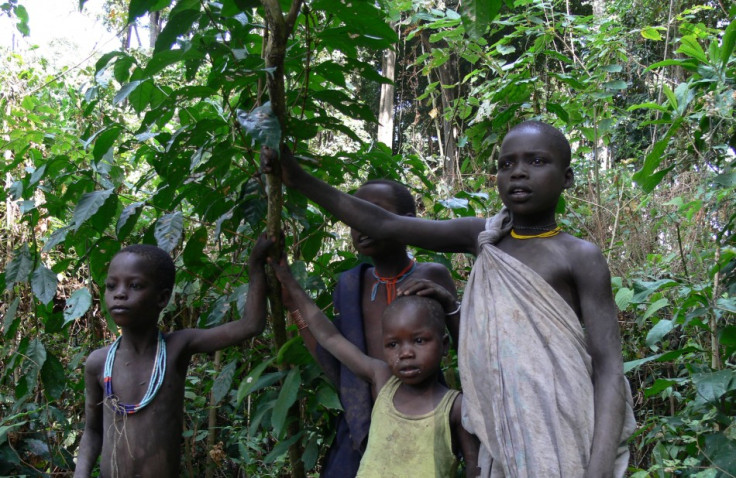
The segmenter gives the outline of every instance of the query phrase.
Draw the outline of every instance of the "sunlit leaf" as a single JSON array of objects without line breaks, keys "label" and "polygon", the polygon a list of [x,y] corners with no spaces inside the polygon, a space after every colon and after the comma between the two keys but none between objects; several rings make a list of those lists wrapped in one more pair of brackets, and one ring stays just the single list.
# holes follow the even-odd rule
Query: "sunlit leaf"
[{"label": "sunlit leaf", "polygon": [[158,247],[170,253],[179,243],[182,237],[183,225],[183,215],[178,211],[173,213],[167,214],[161,217],[156,223],[154,235],[156,239]]},{"label": "sunlit leaf", "polygon": [[66,302],[63,315],[64,315],[64,325],[84,315],[90,307],[92,302],[92,297],[89,291],[85,286],[84,288],[77,289],[69,298]]},{"label": "sunlit leaf", "polygon": [[267,146],[272,149],[279,151],[279,147],[281,136],[281,127],[278,119],[273,113],[270,102],[266,102],[261,106],[249,112],[239,110],[237,114],[238,121],[245,130],[257,143]]},{"label": "sunlit leaf", "polygon": [[75,231],[96,213],[113,193],[113,189],[108,189],[104,190],[98,190],[84,194],[75,208],[72,218],[72,227]]},{"label": "sunlit leaf", "polygon": [[43,265],[39,265],[34,272],[31,279],[31,286],[34,294],[42,304],[48,304],[53,298],[55,296],[57,284],[57,278],[54,272]]}]

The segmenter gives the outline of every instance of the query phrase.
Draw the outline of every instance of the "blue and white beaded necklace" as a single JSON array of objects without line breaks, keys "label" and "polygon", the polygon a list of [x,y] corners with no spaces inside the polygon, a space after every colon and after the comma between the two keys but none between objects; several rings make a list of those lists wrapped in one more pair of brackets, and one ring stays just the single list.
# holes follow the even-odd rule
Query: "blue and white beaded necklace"
[{"label": "blue and white beaded necklace", "polygon": [[115,412],[120,415],[133,414],[143,408],[151,402],[159,390],[164,379],[166,368],[166,346],[163,332],[159,331],[157,348],[150,380],[145,394],[138,404],[125,404],[120,402],[114,394],[112,386],[112,370],[115,357],[122,335],[113,343],[108,351],[105,362],[103,375],[105,400],[109,400],[112,407]]}]

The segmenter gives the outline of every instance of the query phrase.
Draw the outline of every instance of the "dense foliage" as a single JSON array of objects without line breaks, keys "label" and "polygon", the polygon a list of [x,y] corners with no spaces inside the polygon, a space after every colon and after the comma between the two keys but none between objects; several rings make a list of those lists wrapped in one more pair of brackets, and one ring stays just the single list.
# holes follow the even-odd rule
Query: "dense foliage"
[{"label": "dense foliage", "polygon": [[[736,9],[718,0],[618,0],[607,2],[524,0],[451,2],[409,0],[374,2],[242,0],[131,0],[124,24],[153,13],[163,26],[151,49],[112,51],[101,56],[93,69],[58,75],[43,62],[27,64],[21,55],[3,50],[0,73],[0,146],[5,185],[1,193],[3,259],[0,278],[0,475],[69,475],[83,425],[83,363],[88,352],[111,341],[117,332],[100,299],[107,263],[123,244],[156,243],[174,256],[178,267],[176,291],[162,318],[163,328],[208,327],[237,317],[248,287],[247,254],[270,215],[277,214],[300,280],[329,314],[335,276],[358,262],[341,227],[295,192],[285,191],[284,211],[266,207],[280,183],[258,173],[259,145],[287,143],[316,175],[346,191],[372,177],[392,177],[412,186],[421,203],[422,216],[439,218],[490,214],[501,205],[494,190],[494,159],[503,133],[523,119],[540,118],[562,128],[573,143],[576,186],[559,206],[565,229],[600,245],[609,259],[639,428],[632,440],[632,476],[736,476],[736,290],[735,189]],[[195,359],[187,384],[183,469],[188,476],[298,476],[315,473],[332,434],[328,418],[339,406],[334,391],[306,352],[294,330],[286,325],[275,293],[268,332],[238,348]],[[381,53],[388,48],[396,50],[394,146],[375,143],[380,84],[391,83],[380,74]],[[417,256],[450,264],[462,289],[471,259],[416,251]],[[15,16],[20,33],[28,32],[27,15],[19,1],[0,2],[1,14]],[[285,42],[281,63],[270,64],[274,37]]]}]

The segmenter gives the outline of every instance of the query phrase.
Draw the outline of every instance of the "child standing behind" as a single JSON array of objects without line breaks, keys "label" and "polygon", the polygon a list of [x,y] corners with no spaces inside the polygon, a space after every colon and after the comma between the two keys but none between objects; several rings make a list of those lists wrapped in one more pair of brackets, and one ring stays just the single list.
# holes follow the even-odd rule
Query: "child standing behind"
[{"label": "child standing behind", "polygon": [[266,287],[264,264],[267,249],[274,242],[262,235],[254,246],[249,261],[250,282],[245,310],[241,319],[209,329],[184,329],[165,334],[158,329],[159,314],[169,301],[175,281],[175,266],[170,256],[163,250],[151,245],[135,245],[124,248],[114,256],[110,264],[105,284],[105,304],[112,318],[121,330],[121,335],[113,344],[93,351],[87,359],[85,368],[86,398],[85,410],[86,422],[77,459],[75,477],[89,477],[97,459],[101,454],[100,477],[143,477],[172,478],[179,477],[180,449],[182,438],[184,389],[187,369],[193,353],[209,353],[239,343],[262,332],[265,326],[266,306]]},{"label": "child standing behind", "polygon": [[[492,219],[469,217],[447,220],[427,220],[396,215],[341,192],[304,172],[286,150],[281,155],[281,175],[286,186],[294,187],[351,227],[371,231],[376,239],[389,239],[436,251],[473,253],[477,258],[463,298],[458,360],[465,400],[464,425],[482,441],[479,462],[484,477],[623,477],[629,458],[625,442],[634,428],[628,385],[623,374],[621,345],[608,267],[598,246],[565,233],[555,222],[555,209],[562,192],[574,184],[570,145],[560,130],[541,122],[527,121],[511,129],[504,139],[498,161],[497,190],[506,208]],[[269,154],[266,150],[264,169],[269,170]]]},{"label": "child standing behind", "polygon": [[476,476],[477,440],[465,431],[461,425],[462,403],[460,392],[451,390],[439,382],[442,356],[447,352],[449,340],[445,332],[444,313],[441,305],[435,299],[413,295],[402,296],[387,307],[382,315],[382,335],[383,361],[367,355],[342,336],[294,279],[284,259],[280,263],[271,265],[284,290],[284,302],[298,321],[304,321],[314,338],[328,351],[357,375],[368,382],[377,398],[372,412],[368,444],[357,474],[358,478],[402,478],[413,476],[446,478],[453,476],[456,463],[455,454],[461,450],[466,462],[466,476]]},{"label": "child standing behind", "polygon": [[[361,255],[370,257],[372,264],[363,263],[341,274],[333,295],[337,317],[334,323],[339,332],[363,352],[374,358],[383,359],[383,340],[381,318],[384,310],[394,299],[398,291],[416,281],[432,281],[450,292],[439,297],[447,311],[446,322],[456,347],[458,337],[459,311],[456,301],[455,286],[448,269],[437,263],[418,262],[408,256],[406,246],[394,240],[378,240],[356,229],[350,229],[354,248]],[[368,383],[341,364],[330,354],[317,347],[308,329],[301,329],[301,334],[306,344],[338,391],[344,412],[337,416],[336,435],[327,455],[320,477],[325,478],[351,478],[356,475],[366,444],[375,396]],[[405,186],[391,180],[379,179],[366,182],[355,192],[355,196],[395,214],[414,217],[416,213],[414,198]]]}]

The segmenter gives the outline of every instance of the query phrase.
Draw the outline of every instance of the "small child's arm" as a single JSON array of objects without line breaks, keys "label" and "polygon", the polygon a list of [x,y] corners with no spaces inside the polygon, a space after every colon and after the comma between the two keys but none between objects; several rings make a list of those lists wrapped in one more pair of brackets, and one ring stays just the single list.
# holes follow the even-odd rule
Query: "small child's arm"
[{"label": "small child's arm", "polygon": [[594,432],[589,465],[584,476],[592,478],[612,477],[618,447],[620,443],[626,405],[621,342],[610,280],[610,273],[604,257],[596,246],[587,243],[586,250],[582,252],[578,258],[580,264],[586,264],[574,271],[576,285],[580,299],[582,317],[586,330],[587,347],[592,359],[594,394]]},{"label": "small child's arm", "polygon": [[264,146],[261,151],[261,164],[264,172],[272,173],[274,163],[279,162],[281,166],[281,176],[284,184],[299,191],[324,208],[347,225],[361,231],[370,231],[373,239],[389,239],[435,251],[476,253],[477,236],[485,227],[485,218],[465,217],[448,220],[431,220],[394,214],[376,205],[340,191],[309,174],[301,168],[288,149],[284,148],[279,159],[276,151]]},{"label": "small child's arm", "polygon": [[477,437],[466,430],[462,425],[462,393],[455,400],[451,412],[450,418],[452,429],[453,437],[463,456],[465,464],[465,475],[467,478],[476,477],[481,473],[478,467],[478,458],[480,443]]},{"label": "small child's arm", "polygon": [[250,279],[244,312],[241,319],[208,329],[184,329],[178,333],[185,335],[188,340],[188,348],[190,353],[209,353],[237,344],[262,332],[265,328],[266,314],[266,292],[267,286],[265,272],[265,260],[269,247],[274,244],[274,240],[267,238],[264,232],[258,239],[251,252],[249,259],[249,273]]},{"label": "small child's arm", "polygon": [[79,447],[74,474],[74,478],[89,478],[102,449],[103,435],[103,394],[99,382],[99,376],[102,372],[105,354],[97,350],[91,353],[85,364],[85,426]]},{"label": "small child's arm", "polygon": [[299,318],[304,321],[313,337],[326,350],[358,376],[372,384],[378,391],[391,375],[388,365],[382,361],[371,357],[365,354],[342,335],[301,287],[291,273],[290,269],[284,257],[278,264],[270,262],[272,267],[286,294],[285,302],[296,308],[290,313],[298,314]]}]

